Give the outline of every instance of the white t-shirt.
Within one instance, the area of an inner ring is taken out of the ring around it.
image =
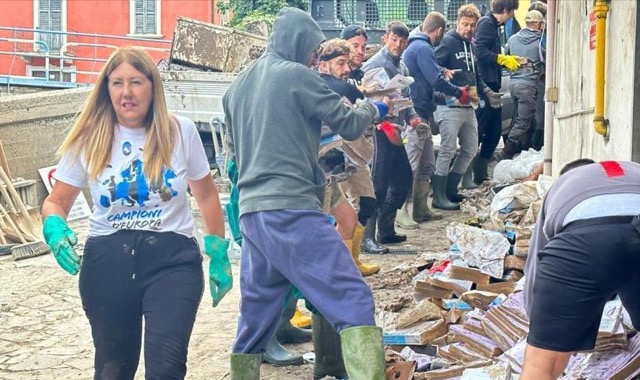
[[[117,124],[115,130],[110,163],[97,180],[89,180],[86,163],[81,152],[78,159],[74,160],[72,154],[66,154],[61,160],[53,176],[57,180],[79,188],[89,185],[94,205],[93,212],[90,218],[90,235],[95,236],[109,235],[119,230],[142,230],[164,232],[175,232],[189,237],[193,236],[194,223],[187,196],[187,180],[199,180],[209,174],[209,164],[200,137],[194,124],[189,118],[177,117],[180,125],[181,137],[177,142],[172,156],[171,169],[165,167],[160,185],[150,184],[143,172],[143,151],[146,138],[146,129],[131,129]]]

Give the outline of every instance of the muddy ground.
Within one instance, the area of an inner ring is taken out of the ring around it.
[[[82,309],[78,291],[78,278],[67,274],[60,269],[51,254],[16,262],[5,256],[0,257],[0,379],[90,379],[93,375],[93,349],[89,325]],[[418,230],[398,230],[410,236],[403,248],[417,250],[417,255],[362,255],[363,261],[379,263],[383,269],[379,274],[368,277],[367,281],[373,289],[377,310],[387,307],[397,307],[412,301],[410,281],[417,267],[435,257],[445,257],[449,243],[445,231],[446,225],[453,221],[460,221],[468,217],[460,212],[443,212],[445,219],[421,224]],[[238,283],[238,261],[233,263],[234,287],[217,308],[212,308],[210,295],[206,289],[198,314],[191,341],[188,362],[188,379],[228,379],[230,349],[234,338],[238,313],[239,294]],[[262,365],[262,379],[312,379],[312,364],[306,364],[298,367],[275,367],[268,365]],[[71,222],[81,241],[86,238],[88,225],[87,221]],[[302,353],[312,351],[312,343],[288,346]],[[144,378],[144,357],[135,378]]]

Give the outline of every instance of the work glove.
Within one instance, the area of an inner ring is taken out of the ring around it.
[[[416,117],[417,118],[413,118],[410,122],[410,126],[415,130],[418,135],[420,139],[428,139],[432,137],[432,132],[430,126],[426,123],[420,118]]]
[[[458,100],[460,103],[461,104],[469,104],[471,100],[471,98],[468,92],[468,88],[466,87],[459,87],[460,91],[461,89],[461,94],[458,98]]]
[[[377,129],[383,132],[390,142],[395,145],[402,146],[402,140],[400,127],[388,121],[384,121],[376,126]]]
[[[502,107],[501,96],[501,94],[495,92],[490,89],[490,88],[486,87],[484,91],[484,93],[486,96],[488,100],[490,107],[495,109],[500,108]]]
[[[76,275],[79,271],[80,267],[80,259],[73,248],[77,243],[77,236],[68,226],[66,222],[61,216],[55,214],[51,214],[44,220],[43,233],[46,242],[50,248],[59,265],[66,271],[72,275]]]
[[[213,301],[213,307],[216,307],[222,299],[233,287],[233,280],[230,263],[227,252],[229,247],[230,241],[222,238],[216,235],[205,235],[203,239],[205,252],[210,259],[209,269],[210,291]]]
[[[388,114],[390,110],[390,107],[385,103],[381,101],[376,101],[372,103],[376,106],[376,107],[378,111],[378,121],[381,121],[385,119]]]
[[[518,60],[519,57],[511,55],[505,55],[499,54],[497,57],[497,63],[502,66],[506,67],[508,70],[513,71],[517,70],[520,66],[520,64]]]
[[[233,160],[229,160],[227,166],[227,174],[231,183],[230,198],[229,202],[225,206],[225,210],[231,233],[234,240],[238,245],[242,246],[242,236],[240,231],[239,218],[239,192],[237,186],[238,172],[236,164]]]

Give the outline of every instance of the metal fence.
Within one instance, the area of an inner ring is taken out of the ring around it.
[[[428,13],[435,11],[443,13],[451,25],[456,21],[459,7],[468,3],[475,3],[483,12],[491,0],[311,0],[311,15],[318,22],[320,26],[326,29],[340,29],[351,24],[359,24],[366,28],[375,30],[384,29],[389,22],[398,20],[404,22],[411,28],[415,27],[421,24]]]

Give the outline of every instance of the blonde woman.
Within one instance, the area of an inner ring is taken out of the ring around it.
[[[120,48],[109,58],[75,123],[59,149],[61,160],[54,176],[57,181],[43,205],[44,236],[61,268],[73,275],[80,273],[79,286],[82,303],[91,326],[95,349],[95,378],[133,379],[139,360],[144,322],[146,378],[184,378],[186,371],[187,347],[204,287],[201,253],[192,234],[194,226],[187,195],[188,186],[201,211],[206,230],[205,251],[211,258],[209,272],[214,307],[232,286],[230,265],[227,255],[228,241],[224,239],[223,216],[216,187],[209,173],[209,167],[200,138],[192,121],[168,113],[158,70],[146,52],[135,48]],[[74,249],[77,239],[65,220],[76,197],[84,186],[90,187],[95,209],[90,218],[90,231],[81,261]]]

